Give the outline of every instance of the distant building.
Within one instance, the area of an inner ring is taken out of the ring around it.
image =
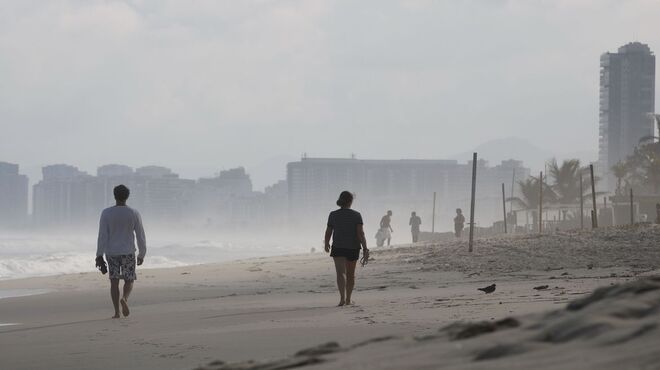
[[[135,174],[138,176],[153,178],[160,178],[169,176],[173,174],[171,169],[165,167],[157,166],[146,166],[135,169]]]
[[[600,100],[599,123],[599,171],[604,182],[603,187],[609,191],[615,190],[616,182],[611,172],[612,166],[628,157],[639,144],[641,139],[654,136],[654,121],[651,115],[655,110],[655,57],[647,45],[637,42],[633,42],[620,47],[617,53],[604,53],[600,59]]]
[[[46,166],[42,168],[43,179],[33,186],[33,220],[37,225],[46,226],[56,226],[97,222],[98,215],[104,204],[104,197],[102,182],[95,177],[81,171],[76,167],[62,164]]]
[[[48,181],[66,180],[76,178],[87,176],[88,174],[79,170],[77,167],[69,165],[63,164],[56,164],[43,167],[42,170],[43,180]]]
[[[265,226],[280,228],[288,225],[287,213],[288,201],[288,185],[285,180],[281,180],[270,186],[266,187],[262,197],[263,213]]]
[[[251,179],[242,166],[235,169],[223,170],[217,176],[210,178],[200,178],[194,188],[192,198],[188,212],[189,218],[202,217],[209,226],[225,228],[240,228],[246,225],[253,225],[257,223],[263,213],[259,193],[254,192]]]
[[[180,220],[189,199],[194,180],[182,179],[169,168],[158,166],[148,166],[140,167],[134,170],[128,166],[112,164],[99,167],[96,172],[104,187],[105,206],[109,206],[115,203],[113,192],[115,186],[122,184],[128,187],[131,192],[128,204],[139,210],[144,217],[154,221],[175,221]]]
[[[203,178],[199,179],[199,183],[204,186],[207,186],[219,189],[228,196],[248,195],[253,191],[253,187],[250,176],[248,175],[243,167],[237,167],[237,168],[221,171],[218,176],[211,178]]]
[[[114,187],[122,183],[130,189],[131,193],[128,203],[140,211],[143,216],[151,221],[160,222],[177,221],[181,219],[184,210],[188,205],[195,181],[182,179],[169,168],[154,166],[141,167],[135,170],[128,166],[112,164],[99,167],[95,177],[68,165],[55,165],[43,167],[43,180],[34,186],[33,207],[33,217],[35,224],[43,226],[56,226],[76,224],[96,224],[101,211],[115,203],[113,192]]]
[[[113,188],[120,184],[126,185],[131,192],[128,204],[140,211],[147,224],[177,225],[182,228],[201,226],[225,230],[243,230],[268,226],[282,227],[286,223],[287,185],[284,181],[275,184],[262,193],[253,191],[251,178],[242,167],[222,171],[215,177],[196,180],[181,178],[169,168],[157,166],[147,166],[134,169],[125,165],[111,164],[98,167],[95,177],[73,166],[60,164],[42,167],[43,179],[34,185],[33,216],[35,225],[42,227],[57,227],[84,224],[95,225],[102,210],[114,204]],[[18,174],[18,166],[0,163],[0,182],[4,173]]]
[[[335,208],[335,201],[341,191],[348,190],[356,194],[356,206],[371,223],[371,230],[387,209],[393,210],[403,226],[407,225],[408,217],[413,210],[423,218],[423,227],[430,229],[433,193],[437,194],[436,224],[438,229],[448,228],[455,208],[463,208],[468,215],[471,186],[471,163],[461,164],[454,160],[370,160],[326,158],[304,158],[300,161],[288,163],[287,168],[288,200],[290,220],[295,224],[308,222],[323,223],[328,211]],[[510,190],[514,169],[518,179],[527,178],[531,172],[518,161],[506,161],[495,167],[489,167],[486,161],[480,160],[478,164],[477,189],[479,225],[485,225],[499,219],[501,214],[501,182]]]
[[[28,203],[28,180],[27,176],[19,174],[19,165],[5,162],[0,162],[0,228],[5,227],[10,227],[19,226],[25,223],[27,219]]]
[[[187,179],[181,179],[178,174],[170,173],[164,173],[160,176],[155,176],[143,177],[137,176],[137,189],[141,190],[136,199],[140,199],[136,204],[141,204],[141,212],[156,221],[176,221],[181,219],[184,210],[188,205],[195,181]]]
[[[107,165],[101,166],[97,168],[97,176],[106,178],[111,177],[125,177],[130,176],[134,174],[134,169],[126,165],[112,164]]]

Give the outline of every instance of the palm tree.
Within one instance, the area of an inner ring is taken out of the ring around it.
[[[611,169],[613,174],[617,179],[617,183],[616,194],[622,194],[622,182],[624,178],[628,176],[629,168],[626,162],[618,161]]]
[[[634,183],[644,185],[652,189],[656,195],[660,189],[660,142],[652,142],[636,148],[633,154],[626,159],[625,163],[628,168],[630,180]]]
[[[592,187],[590,179],[590,172],[589,167],[584,167],[579,170],[582,174],[583,179],[582,190],[582,196],[588,199],[592,199],[592,190],[591,192]],[[607,194],[607,192],[600,191],[596,191],[596,197],[599,197],[603,195]],[[600,181],[600,177],[594,175],[594,181],[596,185]],[[594,186],[597,187],[597,185]],[[578,199],[579,202],[579,196]]]
[[[576,203],[579,199],[580,193],[584,194],[583,189],[580,189],[580,161],[577,159],[564,160],[560,166],[554,158],[549,165],[549,173],[553,180],[552,188],[557,196],[557,199],[560,204],[569,204]]]
[[[517,181],[520,197],[512,197],[508,199],[514,205],[521,207],[520,209],[528,211],[531,211],[532,221],[532,225],[536,225],[538,218],[539,196],[539,177],[529,177],[528,179]],[[556,201],[557,197],[553,190],[543,180],[543,199],[545,204],[549,203],[553,203]]]
[[[521,207],[521,209],[528,210],[536,209],[539,204],[539,177],[530,177],[528,178],[517,182],[521,196],[522,197],[512,197],[507,200]],[[543,188],[543,195],[544,203],[553,203],[557,201],[557,196],[550,186],[548,186],[544,181]]]
[[[655,142],[654,144],[644,145],[639,152],[642,156],[641,168],[643,176],[642,179],[647,185],[652,186],[655,194],[657,194],[660,187],[660,153],[658,153],[658,148]]]

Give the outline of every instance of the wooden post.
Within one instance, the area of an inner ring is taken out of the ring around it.
[[[590,170],[591,184],[592,192],[593,212],[594,216],[593,217],[593,228],[598,228],[598,219],[597,212],[596,195],[595,188],[594,171],[593,164],[590,164]]]
[[[543,198],[543,173],[541,170],[539,178],[539,216],[538,214],[539,222],[539,226],[538,224],[539,229],[539,233],[542,233],[542,226]]]
[[[581,169],[580,171],[580,225],[581,229],[584,229],[584,204],[583,185],[583,175]]]
[[[513,169],[512,180],[512,184],[510,194],[510,200],[511,198],[510,205],[510,209],[512,212],[513,208],[513,202],[515,183],[515,168]]]
[[[515,185],[515,181],[516,173],[515,168],[513,168],[512,179],[512,183],[510,191],[510,194],[509,211],[511,211],[513,215],[513,202]],[[515,234],[515,224],[514,227],[513,231]],[[516,215],[516,225],[517,223],[517,213]]]
[[[594,209],[590,210],[591,220],[592,224],[592,228],[594,228],[594,210],[592,210]]]
[[[630,191],[630,221],[632,226],[634,224],[634,220],[633,195],[633,190],[631,186]]]
[[[473,247],[474,229],[475,225],[474,220],[475,205],[476,183],[477,159],[477,152],[473,153],[472,174],[471,202],[470,222],[469,243],[469,252],[473,252]]]
[[[434,192],[433,195],[433,205],[432,222],[432,233],[434,233],[435,221],[436,203],[436,192]]]
[[[506,209],[505,190],[505,186],[503,182],[502,184],[502,197],[503,209],[503,213],[504,219],[503,217],[504,225],[504,233],[507,234],[507,216]]]

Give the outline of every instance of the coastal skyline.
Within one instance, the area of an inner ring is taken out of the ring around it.
[[[275,181],[272,163],[282,165],[306,152],[313,156],[346,157],[353,153],[362,158],[446,158],[497,138],[517,137],[561,157],[579,151],[592,160],[598,144],[598,57],[636,39],[660,50],[660,38],[654,28],[654,9],[660,5],[646,1],[559,1],[532,6],[523,1],[474,1],[448,5],[421,1],[354,5],[342,2],[306,3],[245,3],[239,6],[218,2],[187,4],[153,2],[72,3],[51,1],[48,5],[8,2],[3,4],[0,50],[7,58],[0,68],[4,83],[0,90],[0,123],[5,134],[0,139],[0,158],[27,168],[56,163],[75,163],[87,171],[103,163],[152,164],[169,165],[187,177],[242,165],[252,172],[257,189]],[[104,138],[127,133],[121,147]]]

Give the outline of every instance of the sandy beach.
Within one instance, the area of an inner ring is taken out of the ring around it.
[[[563,310],[568,302],[585,297],[595,289],[633,282],[660,272],[660,228],[652,225],[539,235],[505,236],[478,240],[474,253],[468,253],[466,240],[390,248],[372,248],[372,262],[357,271],[356,305],[338,308],[332,261],[325,253],[251,259],[228,263],[161,269],[140,270],[128,318],[113,320],[107,278],[98,272],[0,281],[0,291],[41,289],[37,295],[0,299],[0,323],[16,325],[0,326],[0,369],[64,368],[69,369],[191,369],[203,366],[214,369],[254,368],[248,361],[282,363],[303,349],[336,342],[313,356],[306,366],[324,368],[355,365],[360,368],[473,368],[524,368],[534,362],[542,368],[621,368],[621,361],[575,362],[586,356],[602,355],[606,359],[617,357],[616,344],[583,352],[581,346],[565,346],[558,358],[538,350],[539,356],[496,356],[473,365],[474,356],[467,356],[465,348],[491,342],[486,334],[459,345],[447,339],[446,326],[462,322],[496,322],[510,316],[523,323],[544,322],[546,312]],[[519,327],[511,338],[536,347]],[[476,289],[496,282],[496,292],[486,295]],[[655,333],[648,345],[660,346],[657,328],[651,325],[648,330]],[[627,368],[653,368],[653,364],[638,362]],[[649,320],[660,322],[657,309]],[[658,303],[658,295],[646,299]]]

